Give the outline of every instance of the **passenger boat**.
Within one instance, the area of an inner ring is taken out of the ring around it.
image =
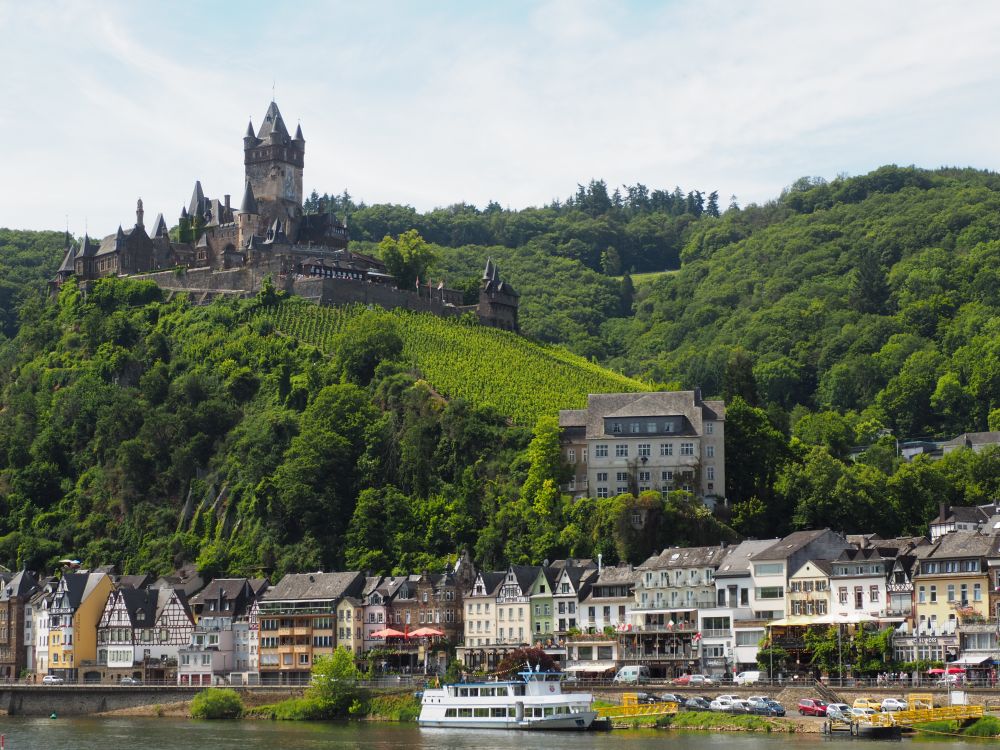
[[[591,694],[563,694],[561,687],[563,673],[528,670],[518,673],[518,679],[505,681],[458,683],[446,685],[438,689],[427,689],[423,692],[419,725],[425,727],[452,727],[481,729],[584,730],[589,728],[598,714],[592,708],[593,698]]]

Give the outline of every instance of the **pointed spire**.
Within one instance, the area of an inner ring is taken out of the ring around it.
[[[301,125],[298,123],[295,135],[294,140],[304,142],[304,138],[302,132]]]
[[[244,137],[254,138],[255,136],[252,124],[252,117],[248,123],[248,127]]]
[[[275,102],[271,101],[261,126],[257,134],[257,139],[264,140],[272,137],[279,140],[288,140],[289,136],[281,115]]]
[[[485,280],[492,280],[495,269],[491,256],[487,261],[482,278]]]
[[[168,236],[169,232],[168,228],[164,219],[162,213],[158,213],[154,221],[152,237],[164,237]]]
[[[200,216],[204,211],[204,195],[200,181],[196,181],[193,191],[191,200],[189,205],[188,212],[190,216],[195,217]]]
[[[187,208],[182,206],[182,210],[180,214],[180,219],[185,219],[189,217],[188,213]]]
[[[141,197],[137,199],[136,214],[136,227],[140,228],[144,227],[144,210],[143,203]]]
[[[258,214],[258,207],[250,181],[246,182],[244,195],[240,205],[239,211],[241,214],[256,215]]]

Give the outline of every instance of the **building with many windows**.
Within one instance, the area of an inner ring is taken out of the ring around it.
[[[589,394],[587,409],[559,411],[563,457],[572,470],[571,480],[565,489],[579,496],[606,497],[627,493],[636,495],[644,491],[687,490],[711,504],[724,496],[725,478],[724,433],[725,406],[723,401],[703,401],[699,390],[689,391],[642,393]]]

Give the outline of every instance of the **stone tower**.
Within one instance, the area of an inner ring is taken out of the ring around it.
[[[520,294],[508,283],[501,279],[497,266],[490,257],[487,262],[481,281],[479,302],[477,310],[477,314],[481,322],[487,325],[512,331],[519,332],[519,324],[518,315]]]
[[[304,153],[305,144],[300,126],[296,131],[294,138],[290,136],[276,104],[272,101],[256,136],[251,122],[244,137],[245,175],[256,201],[259,214],[264,225],[269,225],[279,219],[286,228],[286,235],[293,241],[297,235],[302,213]]]

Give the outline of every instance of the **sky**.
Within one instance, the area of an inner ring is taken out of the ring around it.
[[[992,2],[728,2],[448,1],[358,3],[315,0],[164,3],[138,0],[0,0],[0,227],[63,230],[101,236],[134,223],[135,200],[143,198],[148,224],[158,211],[173,225],[199,179],[209,197],[243,194],[242,138],[250,118],[257,128],[273,95],[290,129],[300,122],[306,141],[304,190],[351,194],[355,200],[409,204],[421,210],[463,202],[519,208],[563,199],[590,180],[720,193],[724,206],[734,193],[741,204],[770,200],[799,177],[865,173],[883,164],[1000,168],[1000,3]]]

